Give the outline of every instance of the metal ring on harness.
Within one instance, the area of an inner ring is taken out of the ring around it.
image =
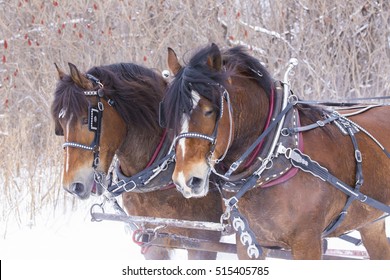
[[[292,105],[296,105],[297,104],[299,100],[297,96],[293,94],[288,97],[288,102],[292,104]]]
[[[283,128],[280,133],[281,133],[281,135],[286,137],[290,135],[290,133],[289,128]]]
[[[96,219],[93,215],[99,211],[94,211],[95,208],[99,208],[101,211],[99,212],[105,214],[105,211],[103,207],[103,203],[101,204],[95,203],[97,204],[93,204],[90,209],[90,213],[92,218],[91,219],[92,222],[100,222],[104,220],[100,219]]]

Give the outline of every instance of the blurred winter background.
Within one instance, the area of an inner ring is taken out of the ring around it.
[[[311,0],[225,0],[210,1],[170,0],[141,1],[119,0],[95,0],[61,1],[27,0],[0,1],[0,250],[0,258],[34,258],[41,256],[56,258],[139,258],[138,250],[124,231],[122,224],[112,222],[90,223],[88,210],[93,201],[78,201],[66,194],[60,186],[62,163],[62,139],[55,136],[53,123],[50,117],[50,106],[57,79],[54,62],[65,68],[70,61],[84,71],[93,66],[121,62],[133,62],[161,70],[166,68],[166,47],[172,47],[184,62],[194,48],[214,42],[223,47],[243,45],[268,68],[275,78],[282,79],[288,59],[295,57],[300,61],[292,78],[292,86],[295,93],[304,99],[333,100],[387,95],[390,87],[390,2],[386,0],[361,0],[339,1]],[[17,245],[25,247],[22,253]]]

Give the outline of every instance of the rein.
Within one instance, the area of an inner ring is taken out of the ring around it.
[[[167,134],[167,130],[165,129],[161,138],[160,142],[157,147],[149,162],[147,163],[146,167],[148,167],[152,165],[156,159],[160,152],[165,141]]]
[[[275,90],[274,85],[271,89],[271,96],[270,100],[269,111],[266,123],[264,129],[267,129],[271,122],[273,112],[274,108],[275,96]],[[261,148],[263,143],[261,142],[252,154],[252,157],[245,163],[244,168],[246,168],[250,166],[253,162],[257,156]]]

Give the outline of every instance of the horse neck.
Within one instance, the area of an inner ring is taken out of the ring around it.
[[[229,150],[224,163],[229,165],[240,157],[247,149],[259,136],[261,134],[265,127],[269,111],[269,100],[265,92],[262,88],[256,86],[242,91],[238,91],[233,95],[231,95],[231,99],[233,110],[234,132],[234,139]]]
[[[158,145],[163,133],[163,129],[161,128],[154,130],[146,128],[128,127],[125,139],[120,147],[117,151],[116,154],[120,163],[121,169],[125,176],[131,176],[139,172],[144,169],[150,160]]]

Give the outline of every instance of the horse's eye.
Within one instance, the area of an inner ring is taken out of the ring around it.
[[[204,112],[204,116],[209,117],[213,115],[214,111],[215,110],[208,110]]]
[[[82,123],[82,125],[87,125],[88,123],[88,118],[87,117],[83,117],[81,121]]]

